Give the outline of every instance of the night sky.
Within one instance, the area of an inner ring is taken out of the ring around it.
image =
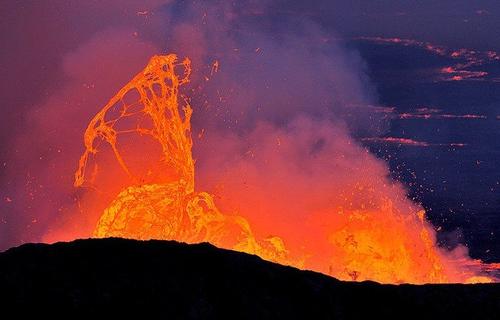
[[[410,198],[423,206],[437,229],[439,244],[451,248],[461,243],[469,247],[471,257],[500,262],[500,171],[497,166],[500,156],[500,6],[499,1],[236,1],[209,1],[205,2],[152,0],[148,1],[5,1],[0,5],[1,77],[2,114],[0,130],[0,250],[28,241],[41,241],[46,231],[74,205],[78,192],[72,189],[72,173],[82,150],[81,135],[90,118],[114,91],[142,67],[152,54],[174,51],[193,58],[195,70],[202,74],[204,64],[217,58],[223,70],[226,61],[227,78],[258,91],[260,87],[247,77],[253,71],[271,84],[282,82],[305,93],[297,96],[304,103],[322,107],[294,107],[294,101],[281,100],[265,92],[260,101],[247,94],[265,109],[266,100],[282,105],[279,112],[255,113],[236,97],[214,110],[198,110],[205,98],[194,97],[195,114],[193,125],[195,134],[208,127],[218,132],[237,131],[242,135],[264,118],[279,126],[298,114],[319,117],[332,105],[333,116],[343,119],[354,141],[388,163],[390,176],[404,185]],[[195,141],[194,157],[200,159],[200,179],[210,190],[211,184],[205,174],[212,165],[201,160],[211,153]],[[253,54],[270,52],[266,65],[248,56],[240,58],[228,55],[247,50]],[[329,80],[339,84],[336,88],[341,93],[328,99],[330,87],[322,85]],[[298,70],[307,70],[302,81],[289,79],[304,73],[293,73],[288,62],[297,65]],[[224,79],[203,91],[230,87]],[[284,96],[289,92],[286,86],[274,85],[275,91]],[[217,15],[234,9],[219,23]],[[243,116],[229,107],[233,101]],[[249,70],[263,64],[266,70]]]

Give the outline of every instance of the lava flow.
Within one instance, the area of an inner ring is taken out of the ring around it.
[[[258,255],[268,260],[326,273],[343,280],[373,280],[385,283],[402,283],[487,282],[493,280],[479,273],[480,262],[470,259],[463,263],[450,257],[436,245],[434,231],[425,219],[425,212],[420,211],[408,215],[397,208],[390,199],[376,199],[371,207],[349,210],[341,204],[332,212],[317,212],[318,224],[309,230],[302,230],[301,236],[322,237],[314,246],[307,247],[290,245],[298,241],[276,236],[260,238],[255,235],[246,218],[235,214],[224,214],[217,208],[212,195],[195,189],[195,163],[192,156],[192,144],[190,119],[192,112],[188,99],[179,94],[179,88],[189,82],[191,69],[189,58],[178,63],[176,55],[153,56],[148,65],[116,94],[90,122],[84,136],[85,149],[75,175],[75,186],[91,186],[101,173],[119,168],[127,181],[101,215],[94,232],[93,237],[120,237],[140,239],[168,239],[191,243],[207,241],[217,246]],[[104,171],[98,157],[107,149],[117,165],[103,157]],[[94,169],[89,168],[90,161],[94,162]],[[279,236],[280,230],[273,230]]]

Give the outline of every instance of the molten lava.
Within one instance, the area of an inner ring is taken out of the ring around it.
[[[183,118],[179,109],[178,94],[179,86],[188,82],[191,70],[189,58],[178,64],[174,55],[152,57],[147,67],[122,88],[92,120],[85,133],[85,143],[86,149],[80,160],[78,169],[75,175],[75,186],[81,186],[85,180],[85,173],[89,156],[97,153],[96,140],[101,139],[110,145],[119,164],[133,184],[122,191],[103,213],[94,232],[95,237],[119,237],[141,239],[173,239],[190,243],[206,241],[219,246],[258,255],[273,261],[281,261],[286,253],[280,239],[272,238],[261,241],[255,239],[246,220],[241,217],[224,215],[216,208],[212,196],[205,192],[195,192],[194,171],[194,162],[191,152],[192,144],[190,120],[192,110],[187,100],[182,108]],[[162,160],[171,170],[167,175],[162,175],[158,183],[141,185],[139,177],[132,172],[118,148],[118,136],[131,133],[149,136],[161,146]],[[137,117],[139,122],[145,117],[150,119],[149,127],[137,125],[134,129],[116,130],[119,121],[130,117]],[[125,97],[133,91],[139,94],[139,100],[127,105]],[[180,79],[174,70],[180,65],[184,68],[184,76]],[[115,107],[119,109],[115,117],[110,115]]]
[[[189,82],[191,67],[188,58],[179,64],[175,55],[153,56],[148,65],[116,94],[90,122],[84,136],[85,149],[75,175],[75,186],[92,185],[97,176],[103,171],[96,163],[92,171],[88,168],[89,160],[97,162],[98,154],[108,148],[128,181],[101,215],[94,232],[94,237],[120,237],[140,239],[171,239],[190,243],[206,241],[221,247],[258,255],[265,259],[330,274],[344,280],[373,280],[386,283],[428,283],[482,281],[490,280],[474,271],[478,263],[469,259],[469,267],[464,267],[445,255],[435,244],[434,231],[426,221],[423,212],[408,214],[395,207],[390,199],[377,199],[372,206],[349,210],[347,205],[333,206],[331,212],[317,212],[316,225],[309,225],[310,230],[302,230],[301,235],[310,236],[315,245],[306,247],[290,244],[298,241],[274,236],[260,240],[253,232],[247,219],[241,216],[224,214],[216,207],[213,196],[208,193],[197,191],[195,187],[195,165],[192,155],[192,144],[190,119],[192,112],[188,99],[179,94],[179,88]],[[145,164],[140,161],[159,155],[159,161]],[[148,139],[148,143],[139,143],[130,136]]]

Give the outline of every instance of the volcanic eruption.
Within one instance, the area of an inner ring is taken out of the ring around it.
[[[131,185],[125,188],[108,207],[101,216],[94,232],[95,237],[120,237],[140,239],[173,239],[190,243],[206,241],[220,246],[258,255],[270,260],[279,261],[286,254],[279,237],[257,241],[253,235],[247,222],[243,217],[223,215],[216,207],[212,196],[205,192],[195,192],[194,163],[191,152],[192,144],[190,119],[192,110],[187,100],[182,108],[182,116],[179,107],[179,86],[187,84],[191,70],[189,58],[178,64],[175,55],[153,56],[146,68],[135,77],[112,98],[109,102],[91,121],[85,133],[85,143],[86,149],[80,160],[79,167],[75,175],[75,186],[80,186],[84,183],[88,157],[97,153],[96,142],[103,140],[111,147],[119,165],[130,179]],[[118,147],[118,139],[125,134],[137,134],[149,137],[161,146],[161,160],[169,170],[160,171],[152,177],[151,168],[146,168],[147,174],[141,177],[130,168]],[[123,128],[122,120],[134,117],[135,127]],[[139,101],[127,103],[126,96],[135,94],[139,95]],[[184,76],[180,78],[176,73],[176,67],[184,67]]]
[[[174,54],[160,56],[153,56],[144,70],[140,72],[115,95],[90,122],[84,134],[85,149],[75,175],[75,186],[100,192],[99,179],[105,174],[105,184],[112,185],[119,190],[116,196],[101,214],[93,233],[93,237],[119,237],[139,239],[167,239],[193,243],[206,241],[221,247],[258,255],[264,259],[329,274],[343,280],[373,280],[385,283],[403,283],[489,282],[493,280],[481,274],[481,263],[472,259],[460,260],[439,248],[436,243],[434,230],[426,220],[424,210],[408,210],[362,181],[352,187],[351,194],[331,194],[330,207],[315,212],[315,222],[304,226],[299,236],[313,245],[301,246],[287,233],[282,235],[279,228],[269,222],[269,229],[273,230],[273,236],[259,237],[254,233],[247,217],[237,213],[226,214],[217,208],[216,199],[209,193],[197,190],[195,182],[195,162],[192,155],[191,108],[189,98],[179,92],[189,81],[191,66],[189,58],[179,62]],[[294,130],[302,130],[313,139],[316,133],[330,134],[330,128],[303,120],[295,125]],[[283,133],[278,143],[284,146],[302,143]],[[253,197],[244,190],[238,191],[247,201]],[[118,172],[127,178],[115,179]]]

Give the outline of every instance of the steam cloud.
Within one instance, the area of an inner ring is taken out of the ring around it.
[[[257,234],[265,236],[279,231],[287,239],[296,239],[292,246],[307,246],[323,236],[320,231],[307,237],[307,228],[327,228],[321,225],[322,218],[332,210],[371,208],[375,210],[382,205],[380,199],[389,199],[398,212],[412,215],[422,208],[405,197],[406,191],[401,185],[389,179],[387,166],[355,141],[354,136],[374,136],[384,132],[384,117],[367,106],[375,103],[376,96],[364,74],[364,65],[358,55],[331,41],[332,35],[304,18],[292,20],[278,14],[268,15],[272,5],[266,1],[231,2],[223,1],[187,3],[152,2],[139,7],[132,1],[120,6],[123,13],[98,30],[88,20],[79,26],[80,32],[93,32],[92,36],[64,55],[59,64],[59,85],[49,87],[47,97],[40,97],[35,106],[25,109],[23,125],[10,143],[12,152],[2,179],[5,200],[2,209],[0,249],[27,241],[56,240],[89,236],[100,213],[98,209],[87,211],[79,209],[84,191],[73,189],[72,179],[82,147],[81,136],[88,121],[116,90],[144,66],[152,54],[173,52],[193,59],[194,75],[188,93],[194,110],[193,121],[194,152],[198,188],[215,194],[217,203],[222,211],[239,213],[250,221]],[[215,59],[221,64],[218,73],[205,80]],[[93,14],[97,8],[82,5],[80,14]],[[112,17],[115,13],[107,6],[106,10]]]

